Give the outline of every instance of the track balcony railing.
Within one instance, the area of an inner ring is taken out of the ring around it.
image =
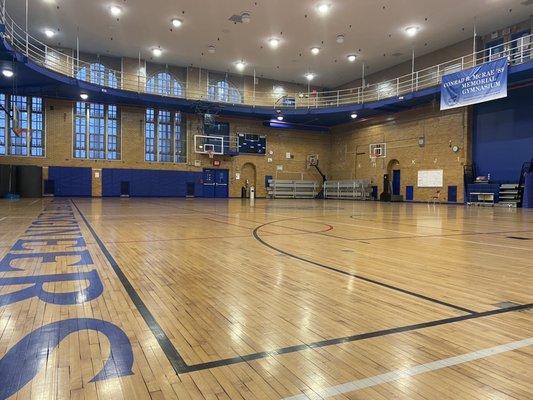
[[[192,87],[188,84],[177,97],[169,93],[163,96],[195,100],[202,100],[220,103],[270,107],[274,109],[330,108],[348,105],[358,105],[390,98],[400,98],[414,92],[439,85],[443,75],[478,65],[485,62],[505,57],[511,66],[532,60],[533,56],[531,45],[533,35],[528,35],[510,41],[392,79],[359,87],[337,90],[287,93],[263,92],[252,90],[242,90],[237,97],[234,92],[220,94],[220,88],[207,84],[202,87]],[[18,52],[23,54],[30,60],[39,65],[61,74],[105,87],[114,88],[141,93],[150,93],[147,89],[147,76],[140,70],[135,73],[127,73],[105,67],[103,70],[91,71],[91,64],[62,50],[50,46],[36,39],[14,21],[3,8],[1,15],[5,29],[3,35],[5,40]]]

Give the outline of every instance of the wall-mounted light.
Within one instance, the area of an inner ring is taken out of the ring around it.
[[[355,112],[352,112],[350,116],[352,119],[356,119],[358,116],[359,115]]]
[[[89,98],[88,94],[86,93],[81,93],[80,96],[81,99],[85,101]]]
[[[2,71],[2,75],[7,78],[12,78],[14,75],[14,71],[8,68],[3,68]]]

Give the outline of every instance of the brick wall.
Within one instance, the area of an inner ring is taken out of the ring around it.
[[[443,201],[447,196],[447,186],[457,186],[457,201],[463,202],[463,166],[470,157],[469,141],[470,123],[469,110],[465,108],[444,112],[438,111],[438,103],[430,106],[419,108],[396,114],[348,124],[335,127],[332,132],[329,174],[329,180],[370,178],[378,188],[378,194],[383,191],[383,175],[389,171],[391,160],[398,160],[401,173],[401,194],[405,195],[405,186],[414,186],[414,201],[424,201],[429,199],[435,194],[436,188],[417,188],[418,170],[444,169],[444,187],[441,194]],[[375,163],[370,160],[368,146],[372,143],[386,143],[386,158],[377,159]],[[451,150],[455,144],[460,148],[456,154]],[[419,138],[424,138],[424,146],[419,146]]]
[[[205,155],[194,153],[193,135],[198,133],[199,118],[195,115],[186,115],[188,143],[188,162],[180,164],[151,162],[144,161],[144,108],[121,106],[121,161],[95,160],[82,160],[73,158],[73,103],[69,101],[46,99],[45,104],[46,142],[46,158],[1,156],[0,160],[2,164],[23,164],[28,165],[89,167],[93,168],[93,196],[101,196],[101,168],[112,168],[159,169],[171,170],[200,171],[204,168],[212,167],[212,161]],[[238,197],[245,178],[236,180],[237,173],[241,174],[243,166],[247,164],[244,174],[253,166],[256,172],[257,197],[265,197],[264,176],[269,175],[276,176],[276,167],[283,165],[283,172],[279,172],[280,179],[298,179],[302,176],[306,179],[321,179],[316,172],[307,168],[306,163],[308,154],[319,154],[324,170],[329,163],[328,153],[330,142],[329,134],[279,130],[262,126],[262,121],[232,118],[220,118],[221,121],[229,122],[232,140],[240,132],[267,136],[267,152],[273,152],[266,156],[253,156],[219,157],[222,169],[228,169],[230,174],[230,196]],[[194,167],[194,160],[200,160],[201,167]],[[290,152],[293,158],[286,159],[286,152]],[[100,178],[96,178],[96,173],[100,173]]]

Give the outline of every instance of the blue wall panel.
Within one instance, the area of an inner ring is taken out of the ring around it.
[[[48,171],[48,180],[54,180],[54,196],[70,196],[74,197],[79,196],[92,196],[92,168],[66,167],[55,167],[51,166]]]
[[[514,183],[518,182],[522,164],[533,157],[533,88],[529,87],[520,89],[510,90],[508,98],[480,104],[474,107],[473,155],[478,175],[484,175],[491,174],[491,181],[501,183]]]
[[[202,172],[171,171],[161,170],[116,169],[102,169],[102,195],[106,197],[115,197],[120,196],[120,190],[121,182],[125,181],[130,183],[130,197],[185,197],[187,184],[189,182],[195,183],[195,196],[202,197],[202,186],[201,182]]]

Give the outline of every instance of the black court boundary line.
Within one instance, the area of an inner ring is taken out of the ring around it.
[[[346,271],[314,261],[289,253],[274,246],[266,242],[259,236],[258,232],[262,227],[281,221],[275,221],[263,224],[254,229],[253,234],[255,239],[265,246],[275,251],[299,260],[313,265],[322,268],[358,279],[370,283],[396,291],[444,306],[463,312],[471,314],[476,314],[477,312],[472,310],[433,298],[414,292],[379,281],[356,274]]]
[[[73,200],[70,200],[78,212],[87,227],[95,239],[100,249],[113,269],[130,298],[146,323],[158,342],[160,346],[176,373],[190,372],[188,366],[163,330],[131,284],[128,279],[95,231]]]
[[[132,301],[147,324],[174,370],[178,374],[188,373],[257,360],[271,356],[287,354],[301,351],[357,341],[427,328],[473,319],[485,317],[533,308],[533,303],[521,305],[503,309],[498,309],[421,323],[337,338],[319,341],[311,343],[285,347],[270,351],[261,352],[203,363],[188,365],[181,356],[161,327],[157,322],[129,281],[114,258],[107,249],[90,224],[73,200],[71,201],[98,245],[118,277]]]
[[[261,352],[198,364],[190,365],[189,370],[198,371],[240,363],[252,361],[268,357],[319,348],[334,345],[336,345],[373,338],[387,336],[399,333],[404,333],[437,326],[445,325],[462,321],[487,317],[512,312],[528,310],[533,307],[532,303],[507,308],[491,310],[482,312],[426,322],[370,332],[314,342],[313,343],[297,345],[285,347],[270,351]]]

